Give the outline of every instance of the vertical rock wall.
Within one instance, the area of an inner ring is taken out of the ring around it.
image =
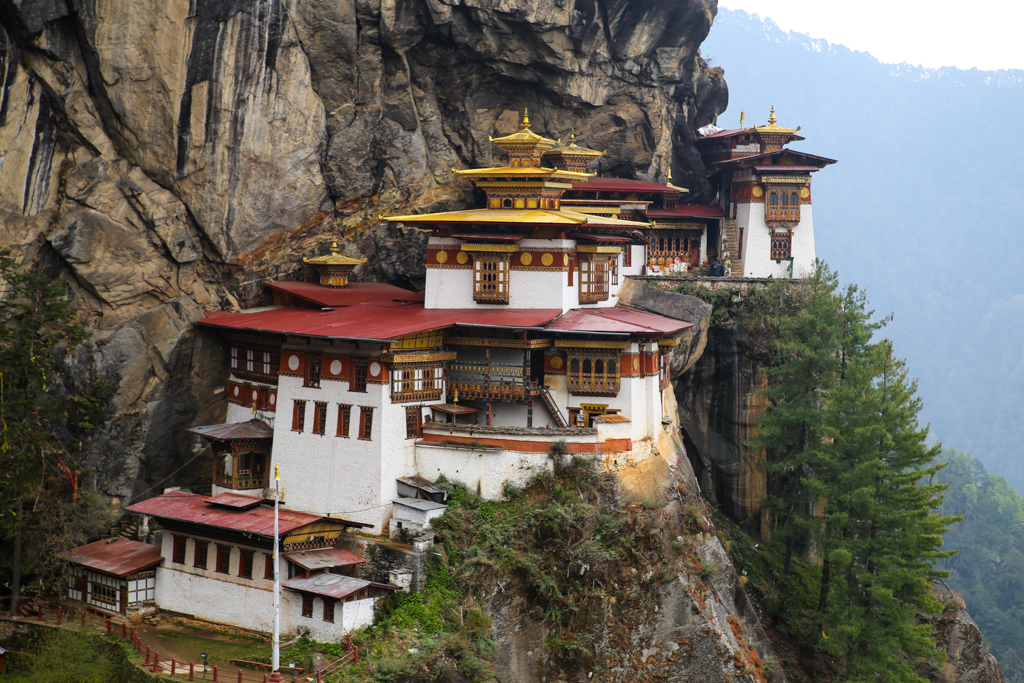
[[[94,472],[102,491],[121,498],[179,482],[187,461],[182,426],[219,420],[223,406],[214,392],[222,381],[223,350],[193,327],[205,312],[258,302],[261,278],[308,277],[300,258],[324,249],[326,236],[342,237],[347,252],[369,257],[355,277],[417,287],[423,284],[424,234],[380,224],[378,216],[396,211],[453,209],[473,203],[473,189],[451,170],[498,159],[486,137],[511,132],[528,105],[535,130],[560,138],[574,128],[583,143],[607,151],[601,172],[662,180],[669,170],[699,198],[708,188],[693,141],[696,128],[714,120],[728,99],[721,69],[709,69],[698,53],[718,8],[715,0],[339,0],[0,0],[0,247],[67,282],[95,345],[70,360],[70,372],[122,378],[122,387],[83,467]]]

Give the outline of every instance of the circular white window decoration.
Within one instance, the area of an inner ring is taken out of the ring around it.
[[[379,363],[374,362],[369,365],[369,373],[371,376],[375,376],[379,375],[381,371],[381,367]]]
[[[276,405],[276,394],[271,394],[269,397],[269,401],[270,405]]]
[[[342,370],[342,364],[340,360],[333,360],[330,367],[331,374],[335,375],[339,375]]]
[[[299,367],[299,358],[295,355],[290,355],[288,362],[288,366],[291,371],[297,371]]]
[[[238,386],[237,385],[233,387],[233,394],[236,396],[238,396],[240,392],[240,390]]]
[[[258,390],[253,390],[252,395],[252,399],[255,400],[258,398]]]

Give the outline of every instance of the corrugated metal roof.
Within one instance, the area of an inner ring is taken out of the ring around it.
[[[350,282],[345,288],[330,288],[311,282],[264,281],[264,286],[287,293],[321,307],[337,307],[350,306],[375,301],[406,301],[421,302],[425,299],[423,292],[413,292],[386,283],[366,282]]]
[[[272,505],[260,505],[247,509],[227,508],[211,505],[209,497],[179,491],[171,492],[128,506],[126,510],[161,518],[171,519],[203,525],[261,535],[273,539],[274,513]],[[281,508],[279,514],[279,531],[282,536],[294,530],[325,518],[319,515]],[[331,517],[330,520],[346,526],[364,527],[369,525]]]
[[[550,330],[585,332],[602,332],[628,334],[661,335],[674,333],[693,326],[694,324],[654,314],[623,306],[617,306],[606,308],[576,309],[568,312],[546,327]]]
[[[473,414],[482,412],[482,409],[464,405],[446,403],[427,406],[432,410],[442,413],[456,415]]]
[[[207,503],[235,508],[244,509],[250,508],[265,502],[266,498],[229,492],[225,492],[209,499]]]
[[[308,578],[294,578],[282,583],[283,587],[298,591],[308,592],[337,599],[342,599],[359,591],[371,585],[379,585],[366,580],[328,573],[322,573]]]
[[[772,158],[798,158],[815,165],[815,169],[831,164],[837,163],[836,160],[791,149],[783,149],[714,163],[715,168],[725,166],[740,166],[754,164],[759,161],[766,161]],[[795,168],[780,163],[774,168],[781,171]]]
[[[160,546],[117,537],[113,539],[102,539],[59,554],[66,560],[108,574],[121,577],[158,565],[162,560]]]
[[[611,414],[598,417],[594,419],[595,422],[608,423],[612,424],[621,423],[628,423],[632,421],[627,416],[615,414]]]
[[[282,554],[286,559],[303,568],[309,570],[329,569],[335,567],[365,563],[367,560],[352,552],[341,548],[331,548],[327,549],[311,550]]]
[[[245,439],[273,439],[273,429],[266,423],[257,419],[244,422],[212,425],[189,428],[185,430],[211,439],[225,441]]]
[[[402,336],[453,326],[461,323],[486,326],[519,328],[540,326],[561,314],[560,309],[426,309],[422,303],[396,302],[372,302],[328,311],[319,311],[295,307],[281,307],[253,312],[210,314],[198,324],[210,327],[333,338],[389,340]]]
[[[643,227],[641,223],[579,213],[568,210],[528,209],[472,209],[463,211],[385,217],[389,221],[412,224],[421,223],[427,224],[448,223],[530,225],[548,225],[567,226],[576,225],[630,227]],[[579,183],[575,183],[573,188],[580,189]],[[678,190],[665,189],[674,192]]]
[[[399,498],[391,500],[393,503],[402,505],[422,511],[427,512],[439,509],[445,509],[447,505],[429,500],[414,498]]]
[[[687,205],[683,205],[673,209],[660,209],[651,208],[644,210],[644,214],[649,217],[693,217],[724,218],[725,214],[721,207],[715,206]]]
[[[528,236],[524,234],[492,233],[479,233],[477,234],[461,234],[451,235],[452,238],[470,241],[519,241]]]

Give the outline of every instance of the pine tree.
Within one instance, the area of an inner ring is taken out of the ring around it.
[[[16,597],[20,589],[24,535],[39,499],[61,479],[60,466],[68,467],[66,450],[59,441],[59,434],[66,431],[67,413],[57,373],[59,354],[68,349],[73,349],[85,339],[85,332],[74,323],[75,312],[69,303],[65,284],[32,270],[19,271],[8,250],[0,250],[0,283],[5,284],[0,302],[0,508],[2,523],[0,531],[11,546],[12,586]]]

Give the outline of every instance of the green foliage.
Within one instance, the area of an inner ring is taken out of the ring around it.
[[[957,555],[942,560],[940,566],[951,572],[947,582],[951,588],[962,593],[972,616],[982,631],[989,647],[998,660],[1009,682],[1024,683],[1024,580],[1024,498],[1013,489],[1002,476],[988,474],[982,462],[969,454],[945,449],[938,459],[948,464],[938,475],[938,481],[949,485],[941,512],[948,515],[962,515],[964,519],[945,534],[946,546],[960,551]]]
[[[117,642],[109,642],[97,636],[67,629],[51,629],[39,628],[18,644],[17,652],[8,655],[8,672],[3,679],[12,683],[130,683],[147,680],[146,676],[134,668],[129,662],[126,650]]]
[[[903,362],[894,355],[889,341],[871,342],[872,335],[883,323],[871,321],[864,295],[851,285],[840,292],[836,275],[819,262],[813,277],[802,287],[803,306],[778,321],[778,338],[766,396],[770,406],[757,424],[761,433],[749,445],[765,449],[770,492],[764,506],[774,520],[772,582],[760,577],[769,604],[780,599],[795,610],[779,617],[800,641],[842,661],[841,674],[845,680],[923,681],[912,671],[919,662],[940,660],[927,625],[915,623],[919,613],[933,614],[942,610],[931,593],[931,580],[946,575],[933,565],[952,553],[938,550],[947,525],[958,518],[935,514],[931,509],[942,504],[944,485],[931,482],[942,466],[931,464],[938,449],[925,447],[927,431],[916,422],[921,405]],[[803,550],[821,557],[821,567],[807,568],[807,574],[817,574],[817,592],[807,578],[794,577],[794,553]],[[778,582],[780,548],[782,583]]]

